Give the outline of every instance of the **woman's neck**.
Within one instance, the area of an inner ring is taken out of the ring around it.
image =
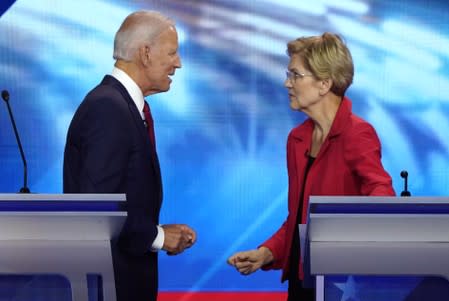
[[[314,158],[318,154],[321,147],[329,133],[338,110],[341,102],[341,98],[334,95],[330,95],[329,99],[324,99],[321,103],[322,105],[315,110],[309,115],[314,123],[314,127],[312,135],[311,150],[311,154]]]

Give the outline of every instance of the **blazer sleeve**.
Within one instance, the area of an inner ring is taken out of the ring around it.
[[[351,133],[347,135],[345,146],[345,160],[361,181],[361,191],[362,195],[385,196],[394,196],[395,194],[392,184],[392,180],[390,176],[383,167],[381,161],[381,147],[379,139],[374,129],[369,123],[363,122],[356,125]]]
[[[272,253],[274,260],[269,264],[262,266],[262,270],[279,269],[283,267],[284,256],[285,252],[286,231],[287,225],[287,221],[285,221],[279,229],[267,240],[258,247],[264,246],[268,248]]]

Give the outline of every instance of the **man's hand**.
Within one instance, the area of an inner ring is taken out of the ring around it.
[[[273,261],[273,256],[271,251],[267,248],[262,246],[259,249],[240,252],[237,253],[228,258],[227,263],[235,267],[240,273],[244,275],[248,275],[256,271],[261,267]]]
[[[168,224],[162,226],[164,233],[165,238],[164,243],[162,249],[166,251],[168,255],[174,255],[178,254],[182,252],[187,248],[191,247],[196,241],[196,234],[194,230],[188,226],[183,224]]]

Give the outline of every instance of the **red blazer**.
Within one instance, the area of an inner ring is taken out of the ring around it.
[[[344,97],[337,113],[329,133],[309,171],[304,190],[304,201],[301,220],[306,221],[309,197],[323,195],[331,196],[352,195],[365,195],[394,196],[391,177],[384,169],[381,162],[381,148],[379,139],[373,127],[368,123],[351,112],[351,101]],[[288,273],[289,255],[291,247],[296,219],[304,173],[308,158],[314,124],[311,119],[307,119],[304,123],[295,128],[290,132],[287,142],[287,163],[289,183],[288,202],[288,215],[286,220],[275,234],[261,245],[271,249],[274,259],[272,264],[263,267],[263,269],[283,269],[282,281],[286,280]],[[302,263],[299,265],[299,278],[303,279]]]

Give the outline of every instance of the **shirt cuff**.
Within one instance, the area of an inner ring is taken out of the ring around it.
[[[157,252],[162,249],[164,242],[165,239],[165,235],[162,227],[158,225],[155,227],[157,227],[158,233],[152,245],[150,250],[153,252]]]

